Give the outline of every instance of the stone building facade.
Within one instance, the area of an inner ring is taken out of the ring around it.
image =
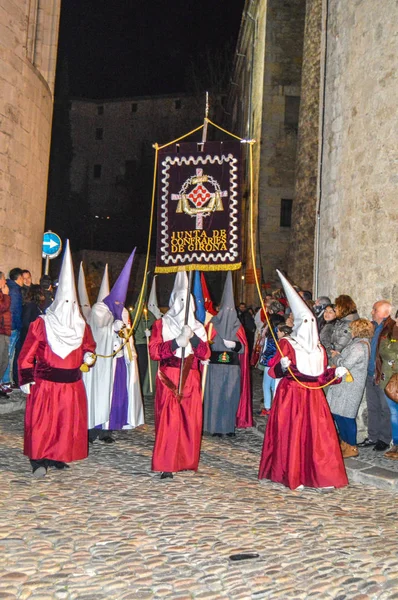
[[[328,295],[333,298],[344,292],[355,298],[362,316],[369,316],[372,304],[376,299],[387,298],[398,308],[398,284],[396,267],[398,255],[398,203],[396,197],[398,178],[397,123],[398,109],[396,101],[398,86],[396,22],[398,18],[398,4],[391,0],[376,5],[370,0],[348,3],[341,0],[307,0],[307,15],[304,54],[295,206],[289,274],[295,281],[313,289],[316,295]]]
[[[243,13],[228,104],[230,130],[242,137],[255,139],[254,154],[254,192],[255,202],[254,219],[257,230],[257,268],[261,267],[261,276],[264,287],[273,287],[278,284],[275,268],[287,269],[291,227],[291,218],[294,194],[298,120],[300,100],[301,70],[305,12],[305,0],[269,0],[265,2],[258,0],[247,0]],[[245,298],[248,303],[256,302],[257,293],[251,281],[253,269],[249,248],[246,242],[244,260],[245,266],[243,274],[246,278]],[[244,220],[248,224],[247,194]],[[247,227],[243,234],[247,242]],[[246,167],[246,181],[248,178],[248,167]]]
[[[0,223],[2,233],[0,239],[0,270],[7,272],[13,267],[30,268],[35,281],[39,278],[41,271],[41,252],[45,215],[47,182],[53,106],[53,100],[60,8],[60,0],[31,0],[19,1],[5,0],[1,3],[0,22]]]
[[[320,200],[319,261],[315,258],[319,293],[329,293],[333,296],[347,292],[357,301],[361,313],[368,316],[374,299],[387,298],[398,308],[398,205],[397,196],[398,174],[398,106],[397,102],[398,86],[398,38],[397,34],[398,4],[394,0],[350,2],[342,0],[329,0],[323,7],[328,10],[326,22],[326,54],[324,122],[322,140],[321,196]]]
[[[85,239],[78,242],[80,247],[113,250],[117,246],[119,250],[128,251],[129,247],[120,247],[121,237],[130,239],[129,245],[134,246],[139,238],[146,245],[146,238],[143,234],[148,228],[154,164],[154,143],[164,144],[201,125],[204,117],[204,99],[186,95],[173,95],[100,100],[71,99],[69,112],[73,157],[70,168],[71,195],[80,199],[80,207],[85,206]],[[201,141],[200,134],[188,139]]]

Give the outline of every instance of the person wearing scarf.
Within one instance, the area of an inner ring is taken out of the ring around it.
[[[161,471],[161,478],[173,478],[173,472],[185,470],[197,470],[199,461],[201,443],[202,423],[201,381],[199,368],[200,362],[209,358],[210,351],[204,326],[195,317],[193,296],[189,295],[189,308],[187,325],[185,321],[188,284],[186,272],[178,272],[169,303],[169,311],[153,324],[149,347],[151,359],[159,362],[159,368],[156,378],[155,413],[155,442],[152,460],[152,471]],[[185,348],[181,391],[179,387],[182,352]]]
[[[59,284],[56,297],[44,315],[40,315],[30,326],[18,359],[20,387],[22,391],[28,394],[25,417],[24,454],[28,456],[31,462],[34,478],[46,476],[48,466],[63,469],[67,467],[67,462],[81,460],[87,457],[87,399],[80,368],[83,362],[88,366],[93,365],[95,360],[93,356],[96,347],[90,328],[80,314],[75,285],[69,243],[67,242],[59,279]]]
[[[327,355],[319,340],[316,317],[286,278],[277,270],[294,317],[293,331],[289,337],[280,340],[279,345],[283,358],[278,349],[275,361],[269,370],[269,376],[281,379],[277,389],[266,428],[258,477],[280,483],[292,489],[301,489],[305,487],[329,489],[344,487],[348,482],[336,429],[323,389],[319,388],[335,379],[334,383],[341,383],[340,378],[348,373],[346,367],[327,368]]]

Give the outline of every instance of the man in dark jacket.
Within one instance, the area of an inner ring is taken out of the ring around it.
[[[23,283],[22,270],[19,268],[13,268],[9,274],[9,279],[7,279],[7,285],[9,289],[9,293],[11,300],[11,335],[9,340],[8,359],[8,364],[5,372],[3,375],[1,382],[3,385],[3,391],[11,391],[18,388],[17,384],[13,379],[13,366],[16,353],[16,349],[18,342],[22,325],[22,289]]]
[[[389,447],[392,435],[391,424],[391,415],[383,390],[378,384],[380,380],[381,366],[381,360],[379,352],[380,339],[385,336],[387,331],[396,323],[391,318],[391,304],[386,300],[380,300],[373,305],[372,312],[372,319],[375,328],[373,337],[371,341],[371,349],[366,386],[366,398],[368,413],[368,437],[362,442],[357,445],[360,447],[367,447],[372,446],[375,451],[384,451]]]
[[[8,363],[8,356],[9,340],[11,333],[11,314],[10,309],[11,299],[9,295],[9,289],[3,272],[0,272],[0,380],[1,380],[6,370]],[[8,394],[0,387],[0,398],[9,398]]]

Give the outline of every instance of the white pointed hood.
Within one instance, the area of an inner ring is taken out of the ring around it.
[[[156,291],[156,274],[153,278],[153,280],[149,297],[147,305],[149,311],[154,315],[156,319],[162,318],[162,314],[158,306]]]
[[[87,321],[91,313],[91,308],[86,286],[85,277],[82,261],[80,264],[78,282],[78,289],[79,303],[80,309],[86,321]]]
[[[80,347],[82,343],[85,327],[85,321],[80,313],[76,291],[71,254],[69,244],[69,240],[67,240],[63,261],[59,277],[59,284],[57,290],[55,299],[42,317],[45,322],[46,333],[48,342],[50,347],[53,352],[62,358],[66,358],[70,353]]]
[[[324,372],[324,355],[319,340],[318,327],[317,329],[316,317],[290,283],[279,270],[276,270],[280,279],[286,296],[294,317],[294,322],[292,334],[290,336],[294,343],[292,344],[295,350],[298,370],[306,375],[317,376]]]
[[[102,302],[104,298],[108,296],[110,292],[109,278],[108,269],[108,264],[106,264],[100,288],[97,299],[97,302]]]
[[[186,308],[188,285],[188,279],[185,271],[179,271],[176,276],[173,289],[169,301],[169,309],[163,317],[162,335],[164,341],[174,340],[179,335],[184,325]],[[187,323],[198,337],[204,341],[207,339],[206,332],[203,325],[195,317],[195,308],[194,299],[191,293],[190,297],[188,319]],[[190,342],[184,351],[186,357],[193,352]],[[181,348],[178,348],[175,355],[181,357]]]

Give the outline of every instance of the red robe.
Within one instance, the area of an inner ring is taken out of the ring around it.
[[[63,359],[53,352],[47,342],[44,319],[39,318],[30,325],[28,333],[18,359],[20,385],[35,381],[27,398],[25,421],[24,454],[33,460],[46,459],[64,462],[69,462],[86,458],[88,454],[87,413],[87,399],[80,369],[85,352],[94,352],[96,347],[90,327],[86,325],[82,345]]]
[[[253,426],[253,416],[252,399],[249,362],[249,355],[250,351],[248,345],[246,335],[242,325],[237,332],[238,339],[244,347],[244,354],[239,354],[239,358],[241,370],[241,382],[240,386],[241,394],[238,408],[236,416],[236,428],[248,428]]]
[[[153,326],[149,345],[151,360],[160,361],[159,369],[156,378],[155,413],[155,431],[156,435],[152,461],[152,471],[173,472],[185,470],[197,470],[199,461],[202,431],[202,421],[203,413],[201,393],[201,379],[199,369],[200,361],[210,358],[210,350],[207,342],[200,341],[197,347],[193,348],[194,358],[183,389],[182,398],[180,403],[175,393],[165,384],[162,374],[178,389],[181,359],[175,356],[175,352],[172,348],[173,340],[163,342],[162,333],[162,320],[158,319]]]
[[[336,430],[323,390],[319,389],[310,390],[301,386],[288,372],[279,383],[266,428],[259,471],[259,479],[266,478],[294,489],[301,485],[317,488],[333,486],[337,488],[346,486],[348,481]],[[301,374],[295,367],[296,361],[295,351],[287,340],[282,339],[279,343],[284,356],[288,356],[292,363],[290,367],[297,378],[310,387],[322,385],[333,379],[335,370],[326,368],[327,364],[326,353],[324,353],[325,372],[318,377],[312,377]],[[279,377],[278,368],[281,357],[280,353],[269,373],[273,377]]]

